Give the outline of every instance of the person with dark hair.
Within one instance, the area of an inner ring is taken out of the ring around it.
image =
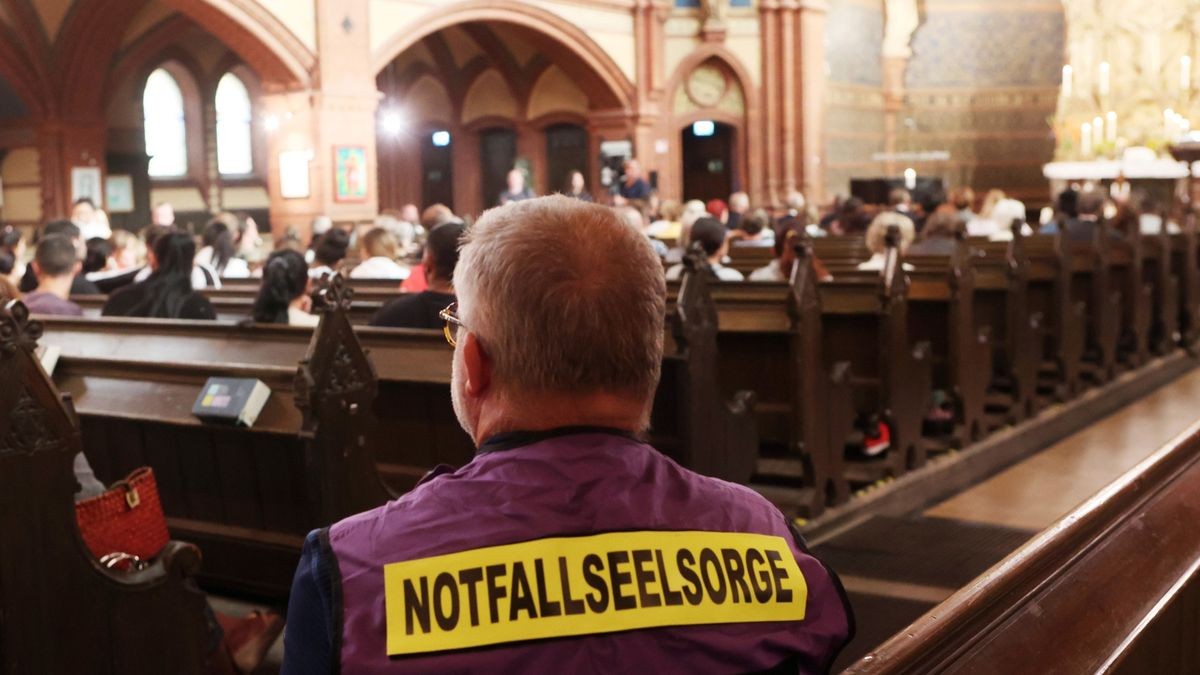
[[[689,244],[699,242],[708,260],[710,270],[717,279],[725,281],[743,281],[744,277],[740,272],[732,268],[725,267],[722,262],[728,249],[727,231],[724,225],[714,217],[702,217],[695,221],[691,228],[689,236]],[[666,280],[676,280],[681,277],[683,270],[683,263],[672,266],[666,273]]]
[[[192,272],[195,253],[195,243],[190,235],[172,231],[157,238],[149,254],[151,274],[143,281],[121,289],[112,294],[102,309],[102,315],[134,317],[212,320],[216,318],[216,314],[210,302],[202,295],[194,290],[192,283]]]
[[[806,227],[800,219],[784,220],[775,231],[774,249],[775,257],[771,262],[764,266],[755,270],[747,277],[748,281],[759,282],[779,282],[788,281],[796,261],[795,242],[805,235]],[[813,255],[813,264],[819,281],[828,281],[834,278],[820,260]]]
[[[262,282],[252,310],[252,320],[261,323],[271,323],[306,326],[317,326],[320,318],[310,313],[311,301],[308,295],[310,284],[307,266],[301,253],[288,249],[271,252],[263,269]]]
[[[732,246],[736,248],[743,247],[758,248],[774,246],[774,231],[770,228],[771,219],[766,210],[760,208],[751,213],[740,218],[738,226],[730,232],[729,238]]]
[[[79,273],[81,264],[77,257],[74,243],[64,235],[48,235],[38,245],[32,265],[35,270],[39,283],[36,289],[25,296],[24,301],[31,313],[38,314],[69,316],[82,316],[82,309],[76,304],[69,301],[70,290],[73,278]]]
[[[70,221],[66,220],[56,220],[48,223],[43,230],[43,237],[51,235],[63,235],[71,241],[76,251],[76,259],[81,262],[84,258],[86,250],[81,234],[80,228]],[[76,274],[70,289],[70,295],[93,295],[100,294],[100,289],[93,283],[85,278],[83,274]],[[30,292],[38,287],[39,281],[32,265],[26,267],[25,273],[20,284],[20,290],[26,293]]]
[[[842,202],[836,218],[828,224],[829,233],[835,235],[849,235],[865,233],[870,219],[865,212],[863,199],[856,197],[849,197]]]
[[[564,195],[570,197],[586,202],[593,202],[594,199],[591,193],[586,190],[586,182],[583,173],[577,170],[568,171],[567,179],[563,191]]]
[[[245,260],[237,257],[237,240],[239,229],[242,225],[238,218],[230,213],[224,212],[211,219],[206,225],[201,235],[201,248],[196,255],[196,266],[212,273],[213,277],[242,278],[249,278],[249,268]],[[214,286],[219,288],[219,283]]]
[[[91,238],[86,241],[86,251],[82,266],[82,270],[84,275],[103,271],[108,265],[109,257],[112,253],[112,247],[107,239],[99,238]]]
[[[909,248],[909,255],[949,255],[954,252],[958,236],[965,232],[965,223],[961,220],[956,209],[949,211],[935,211],[928,219],[924,228],[921,233],[921,238]]]
[[[316,241],[314,249],[314,260],[309,272],[310,278],[318,279],[327,274],[332,274],[342,260],[346,257],[350,242],[350,235],[344,230],[336,228],[328,231]]]
[[[439,328],[444,324],[438,313],[455,300],[452,279],[458,260],[460,242],[466,232],[466,226],[460,222],[450,222],[435,227],[429,232],[422,263],[427,282],[427,289],[419,293],[403,295],[382,307],[371,319],[370,326],[400,328]]]
[[[1100,229],[1106,229],[1109,237],[1114,238],[1120,238],[1120,232],[1105,227],[1103,215],[1106,200],[1104,195],[1100,190],[1090,189],[1078,193],[1075,208],[1078,216],[1066,219],[1064,232],[1068,240],[1072,242],[1086,243],[1094,241],[1095,233]],[[1041,228],[1041,234],[1058,234],[1060,226],[1058,222],[1051,222]]]

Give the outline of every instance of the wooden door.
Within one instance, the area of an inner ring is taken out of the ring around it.
[[[728,200],[734,186],[733,163],[734,129],[726,124],[714,123],[711,135],[696,136],[695,125],[688,125],[682,132],[683,164],[683,198],[704,200],[717,199]]]

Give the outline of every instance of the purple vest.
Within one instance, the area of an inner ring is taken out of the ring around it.
[[[849,637],[850,613],[833,574],[800,547],[781,512],[752,490],[685,470],[649,446],[618,434],[599,431],[551,437],[515,448],[482,454],[460,469],[425,482],[399,499],[331,526],[329,540],[339,570],[343,610],[340,662],[343,673],[440,672],[661,672],[721,673],[766,670],[792,659],[803,672],[825,672]],[[781,610],[803,618],[764,619],[760,612]],[[481,637],[492,644],[462,642]]]

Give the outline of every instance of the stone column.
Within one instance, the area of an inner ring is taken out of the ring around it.
[[[828,6],[825,0],[803,0],[799,6],[797,28],[800,62],[801,104],[799,112],[799,170],[801,189],[811,203],[823,203],[826,197],[824,176],[826,160],[826,150],[824,142],[826,77],[824,47],[826,18]]]

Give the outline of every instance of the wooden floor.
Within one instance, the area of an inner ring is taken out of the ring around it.
[[[913,621],[1037,533],[1046,528],[1189,427],[1200,415],[1200,370],[1195,370],[1019,463],[942,502],[903,518],[875,517],[817,546],[814,552],[838,572],[854,606],[858,625],[857,635],[834,666],[837,672]]]

